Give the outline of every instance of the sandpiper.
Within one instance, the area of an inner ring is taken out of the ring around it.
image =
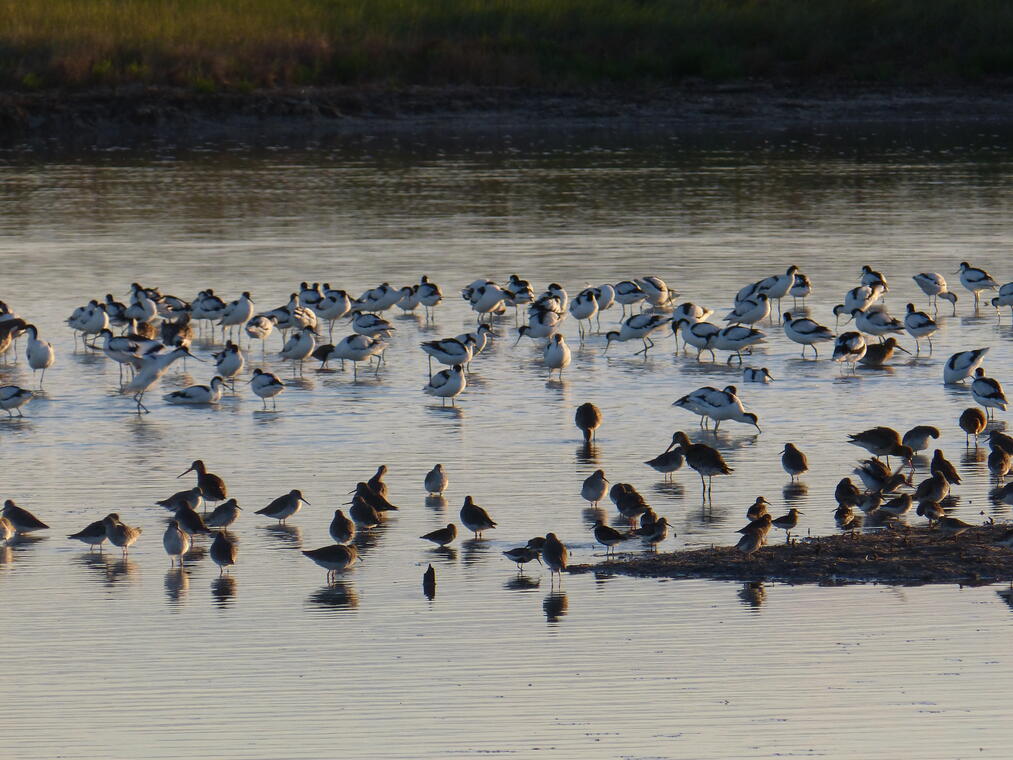
[[[294,489],[287,494],[280,496],[275,499],[265,507],[255,512],[257,514],[261,514],[284,523],[287,518],[293,515],[301,509],[303,503],[308,505],[311,503],[303,498],[301,491],[297,489]]]
[[[349,515],[358,527],[369,529],[375,527],[381,523],[383,519],[380,514],[368,501],[356,495],[352,500]]]
[[[786,531],[786,540],[790,541],[791,531],[795,529],[798,523],[798,516],[803,513],[796,508],[791,508],[787,514],[771,520],[771,526]]]
[[[217,533],[210,547],[210,556],[213,562],[220,567],[220,576],[227,570],[226,569],[236,563],[238,548],[236,542],[224,531]]]
[[[942,474],[937,472],[927,479],[922,481],[915,490],[914,499],[919,502],[924,502],[928,501],[937,502],[943,501],[949,494],[950,489],[948,481]]]
[[[194,470],[197,475],[197,485],[201,490],[205,504],[209,501],[218,502],[227,498],[227,488],[223,479],[217,475],[207,471],[205,464],[202,460],[195,460],[188,469],[176,477],[181,477]]]
[[[241,510],[235,498],[232,498],[215,508],[205,520],[205,525],[209,528],[226,529],[235,522]]]
[[[386,499],[388,492],[387,484],[382,479],[386,475],[388,467],[382,464],[378,466],[376,473],[365,483],[377,494]]]
[[[347,569],[358,560],[358,551],[354,545],[335,544],[312,550],[301,552],[307,557],[328,571],[327,575],[328,579],[333,579],[337,572]]]
[[[978,436],[984,431],[987,424],[987,418],[985,412],[975,407],[971,407],[964,410],[961,414],[958,421],[959,426],[965,433],[965,445],[968,444],[969,437],[973,435],[975,439],[975,444],[977,448]]]
[[[184,505],[194,509],[201,503],[201,491],[199,487],[193,488],[178,492],[167,498],[154,502],[159,505],[174,513]]]
[[[930,464],[930,473],[934,474],[938,473],[942,474],[949,484],[957,485],[961,483],[961,478],[957,472],[953,464],[947,460],[940,449],[936,449]]]
[[[785,444],[782,453],[781,462],[784,470],[789,475],[792,482],[800,475],[809,470],[807,456],[793,444],[789,442]]]
[[[662,453],[650,460],[643,462],[657,471],[665,475],[667,479],[671,479],[672,473],[678,470],[682,467],[684,460],[684,456],[682,450],[677,448],[678,440],[673,434],[672,440]]]
[[[419,538],[430,541],[440,547],[445,547],[456,539],[457,535],[457,530],[456,525],[452,523],[448,523],[446,527],[438,529],[423,535]]]
[[[469,494],[465,499],[464,503],[460,511],[460,517],[461,521],[466,528],[474,533],[475,538],[480,538],[483,531],[497,527],[497,523],[494,522],[485,509],[475,503]]]
[[[575,424],[582,431],[585,442],[590,443],[594,438],[595,432],[602,422],[602,414],[598,407],[592,403],[589,402],[579,405],[575,413]]]
[[[606,549],[606,557],[609,557],[610,552],[614,553],[614,546],[619,543],[631,537],[624,534],[605,524],[603,520],[598,520],[593,527],[593,534],[597,543],[602,544]]]
[[[541,550],[542,559],[545,565],[549,567],[550,571],[550,575],[559,573],[561,581],[562,572],[567,569],[568,551],[566,547],[558,538],[555,533],[550,532],[546,534],[544,544]]]
[[[426,475],[424,481],[424,487],[429,495],[440,495],[445,491],[448,485],[448,478],[443,468],[442,464],[436,464]]]
[[[339,544],[346,544],[352,541],[356,532],[355,522],[343,513],[342,509],[336,509],[332,520],[329,526],[329,531],[330,535],[335,542]]]
[[[605,476],[604,470],[599,469],[583,481],[581,492],[582,498],[589,502],[595,507],[607,492],[609,482]]]
[[[133,527],[122,523],[116,513],[111,513],[102,520],[107,533],[107,538],[112,544],[121,548],[124,555],[126,555],[130,546],[137,541],[143,530],[138,527]]]
[[[183,556],[189,550],[191,543],[191,539],[187,532],[182,531],[176,520],[171,520],[163,536],[163,545],[170,558],[170,567],[175,566],[177,558],[181,568],[184,563]]]
[[[693,469],[700,475],[704,496],[712,491],[712,478],[716,475],[727,475],[734,471],[728,466],[721,455],[716,449],[704,444],[692,444],[684,432],[679,431],[675,435],[679,437],[679,443],[688,464]]]
[[[875,367],[882,366],[892,358],[895,351],[898,350],[910,354],[896,339],[891,336],[881,343],[871,343],[867,345],[866,350],[863,356],[858,362],[864,366]]]
[[[912,428],[905,433],[902,438],[902,444],[910,447],[913,451],[918,452],[926,450],[929,446],[929,439],[938,439],[940,435],[939,429],[933,426],[923,425],[919,425]]]
[[[937,502],[926,501],[918,504],[916,510],[916,514],[924,517],[929,520],[930,526],[934,525],[936,521],[945,516],[944,508]]]
[[[17,506],[13,500],[6,499],[2,511],[2,516],[10,521],[17,533],[27,533],[38,530],[48,529],[50,527],[40,520],[27,510]]]
[[[987,463],[990,473],[995,477],[998,482],[1002,482],[1013,467],[1013,459],[1005,450],[997,446],[993,446],[988,456]]]
[[[844,477],[837,485],[835,491],[835,499],[840,506],[857,506],[861,495],[861,493],[857,486],[852,482],[850,478]]]
[[[769,504],[763,496],[757,496],[754,502],[747,510],[746,516],[748,520],[753,521],[767,514]]]
[[[190,535],[211,533],[201,515],[185,504],[179,508],[174,515],[173,521],[177,523],[179,529]]]
[[[516,564],[520,573],[523,569],[523,565],[533,560],[537,560],[541,565],[540,550],[528,546],[523,546],[505,550],[502,554]]]
[[[68,536],[69,539],[78,540],[86,544],[91,548],[97,546],[101,549],[101,545],[107,538],[105,526],[102,520],[98,520],[91,523],[81,530],[74,534]]]

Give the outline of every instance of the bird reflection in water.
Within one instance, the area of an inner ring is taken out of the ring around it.
[[[807,485],[799,481],[785,485],[782,490],[782,495],[784,500],[789,506],[798,507],[806,502],[806,498],[808,494],[808,489]]]
[[[504,588],[511,591],[519,591],[523,592],[535,590],[540,587],[540,578],[523,575],[516,575],[505,582]]]
[[[656,481],[651,487],[654,492],[673,498],[683,498],[685,493],[685,488],[681,483],[674,481],[663,481]]]
[[[442,563],[449,564],[456,564],[458,557],[458,553],[457,549],[451,546],[444,546],[440,547],[433,547],[428,553],[439,559]]]
[[[582,519],[589,528],[593,526],[600,521],[608,525],[608,515],[605,509],[598,507],[590,507],[582,510]]]
[[[186,595],[189,588],[189,575],[185,568],[179,567],[175,567],[168,570],[165,576],[164,583],[165,591],[171,605],[175,606],[179,604]]]
[[[8,546],[0,547],[0,565],[6,565],[12,563],[14,558],[13,550]]]
[[[311,594],[307,601],[314,606],[326,610],[338,611],[357,608],[359,604],[359,598],[355,590],[349,585],[342,581],[335,581]]]
[[[205,558],[207,554],[207,550],[204,546],[192,543],[190,549],[183,557],[183,561],[186,563],[195,563]]]
[[[277,548],[302,547],[300,526],[284,524],[271,524],[258,526],[262,530],[268,533],[280,545],[271,548]]]
[[[216,605],[219,609],[224,609],[230,606],[236,594],[237,584],[235,577],[228,575],[221,575],[211,581],[211,593]]]
[[[961,464],[972,467],[978,470],[983,470],[987,460],[989,449],[982,447],[975,447],[977,448],[965,449],[961,455]]]
[[[445,497],[441,495],[434,496],[429,496],[425,497],[425,506],[436,511],[443,511],[446,507],[448,503]]]
[[[579,444],[576,450],[575,455],[576,462],[580,464],[597,465],[599,461],[599,456],[600,450],[598,446],[592,442],[588,442]]]
[[[766,592],[765,588],[762,582],[746,582],[737,593],[741,603],[745,606],[755,609],[761,607],[765,600]]]
[[[565,616],[568,612],[568,598],[566,593],[562,591],[553,591],[545,597],[543,604],[543,608],[548,623],[553,624],[558,623],[561,617]]]
[[[430,564],[423,576],[423,592],[427,599],[431,601],[436,597],[436,576],[435,571],[431,564]]]
[[[488,557],[490,553],[489,543],[481,539],[470,539],[461,542],[461,547],[463,551],[463,563],[466,565],[473,565]]]
[[[596,572],[594,574],[594,583],[597,588],[602,588],[610,581],[616,577],[613,573]]]

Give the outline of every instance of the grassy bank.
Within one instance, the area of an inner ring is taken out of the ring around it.
[[[563,0],[0,0],[0,86],[25,90],[141,83],[180,86],[205,91],[283,86],[359,84],[404,85],[478,84],[549,87],[583,86],[600,83],[676,83],[693,76],[716,81],[748,77],[807,80],[816,79],[915,84],[1013,75],[1013,4],[990,0]]]

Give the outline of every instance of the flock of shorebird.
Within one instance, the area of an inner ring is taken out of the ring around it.
[[[729,364],[769,337],[760,327],[777,314],[784,336],[819,361],[818,343],[833,343],[832,359],[845,367],[885,365],[896,351],[908,352],[893,336],[907,333],[918,351],[940,327],[932,316],[908,303],[903,319],[891,317],[882,300],[889,288],[884,276],[864,265],[857,283],[832,310],[836,320],[854,321],[855,329],[839,333],[809,317],[803,305],[813,286],[808,277],[795,266],[739,289],[723,327],[708,321],[714,310],[685,301],[656,276],[585,288],[572,298],[556,283],[538,295],[528,282],[513,274],[505,285],[479,278],[460,291],[478,317],[475,331],[420,344],[429,361],[429,378],[422,391],[452,404],[467,387],[468,367],[491,343],[495,318],[526,308],[526,323],[516,328],[517,337],[544,341],[542,356],[550,375],[569,366],[572,352],[560,330],[567,316],[577,321],[580,341],[600,327],[601,313],[618,305],[623,312],[617,328],[604,333],[605,352],[615,343],[639,340],[644,358],[655,345],[651,335],[667,329],[700,359],[704,353],[727,352]],[[328,285],[302,283],[284,306],[258,313],[249,292],[228,303],[208,288],[189,301],[134,283],[126,305],[108,295],[78,308],[66,321],[87,349],[101,351],[119,367],[122,392],[132,394],[138,413],[148,412],[143,397],[176,360],[189,356],[197,330],[221,328],[221,350],[212,354],[217,372],[208,385],[194,385],[164,394],[166,404],[215,405],[251,362],[241,334],[265,344],[276,330],[283,336],[279,358],[293,362],[293,373],[301,373],[304,360],[353,362],[353,377],[360,362],[371,361],[379,373],[396,329],[382,314],[393,307],[408,313],[424,307],[427,319],[444,298],[440,288],[424,275],[417,284],[396,289],[385,283],[354,298]],[[961,477],[937,448],[930,463],[930,477],[914,485],[915,461],[941,433],[936,427],[921,424],[903,435],[885,426],[853,434],[850,441],[874,455],[854,470],[865,490],[846,477],[836,486],[836,523],[851,531],[863,525],[886,525],[913,508],[944,534],[956,536],[971,526],[946,514],[942,504]],[[241,511],[222,481],[197,460],[187,472],[197,472],[197,486],[158,503],[174,512],[162,540],[171,561],[182,563],[194,535],[217,530],[209,555],[224,571],[236,561],[237,546],[227,530]],[[639,537],[653,549],[670,535],[668,519],[657,515],[630,483],[610,483],[600,468],[584,481],[580,495],[595,506],[607,493],[630,528],[621,531],[598,520],[592,533],[609,555],[620,542]],[[392,509],[381,467],[372,479],[357,484],[348,515],[337,509],[329,530],[335,544],[303,553],[331,575],[356,563],[355,531],[376,527]],[[943,364],[944,383],[970,382],[971,397],[980,405],[962,413],[958,425],[977,442],[995,411],[1008,408],[1002,385],[982,369],[988,347],[959,351]],[[732,473],[718,450],[679,431],[664,452],[645,463],[668,478],[685,464],[699,474],[704,499],[711,496],[713,477]],[[758,415],[745,409],[736,387],[704,387],[678,398],[673,405],[699,415],[701,428],[731,420],[760,428]],[[42,383],[55,358],[53,346],[40,338],[37,328],[0,302],[0,357],[17,351],[17,340],[26,335],[25,358]],[[795,531],[801,512],[794,508],[776,519],[767,512],[768,502],[760,496],[750,508],[736,548],[748,556],[762,547],[771,528]],[[520,567],[535,559],[555,573],[566,569],[568,550],[553,532],[504,553]],[[69,537],[96,547],[107,541],[126,551],[142,532],[122,522],[114,512]],[[987,272],[963,262],[958,270],[961,284],[973,294],[976,310],[985,290],[998,290],[990,305],[1013,309],[1013,282],[1000,285]],[[8,499],[0,519],[0,542],[48,526]],[[1012,468],[1013,439],[992,428],[988,468],[1000,484]],[[957,297],[939,273],[920,273],[912,278],[929,298],[933,316],[941,298],[956,312]],[[257,366],[247,381],[254,394],[275,406],[286,385],[277,375]],[[460,510],[460,522],[478,538],[497,524],[469,495]],[[258,513],[284,522],[308,503],[297,489],[272,501]],[[576,409],[575,422],[589,444],[602,420],[601,410],[587,402]],[[0,386],[0,406],[13,416],[34,397],[28,388]],[[782,465],[792,480],[809,470],[806,455],[791,442],[782,449]],[[442,547],[457,539],[457,526],[453,523],[421,537]],[[438,464],[424,480],[427,493],[442,494],[448,476]],[[353,332],[336,343],[322,343],[324,324],[332,341],[335,322],[346,319]],[[769,383],[774,379],[766,368],[743,367],[743,382]],[[997,499],[1013,505],[1013,485],[996,490]],[[781,301],[791,296],[794,308],[782,312]],[[223,501],[203,516],[196,508]],[[432,373],[432,360],[450,368]],[[888,466],[891,455],[900,461],[896,470]]]

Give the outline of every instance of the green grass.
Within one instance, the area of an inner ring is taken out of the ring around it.
[[[140,83],[179,85],[201,91],[299,85],[376,84],[389,86],[459,84],[560,87],[607,83],[672,84],[691,76],[721,81],[748,77],[796,80],[823,79],[912,83],[967,80],[1013,75],[1013,4],[999,0],[0,0],[0,85],[21,90]]]

